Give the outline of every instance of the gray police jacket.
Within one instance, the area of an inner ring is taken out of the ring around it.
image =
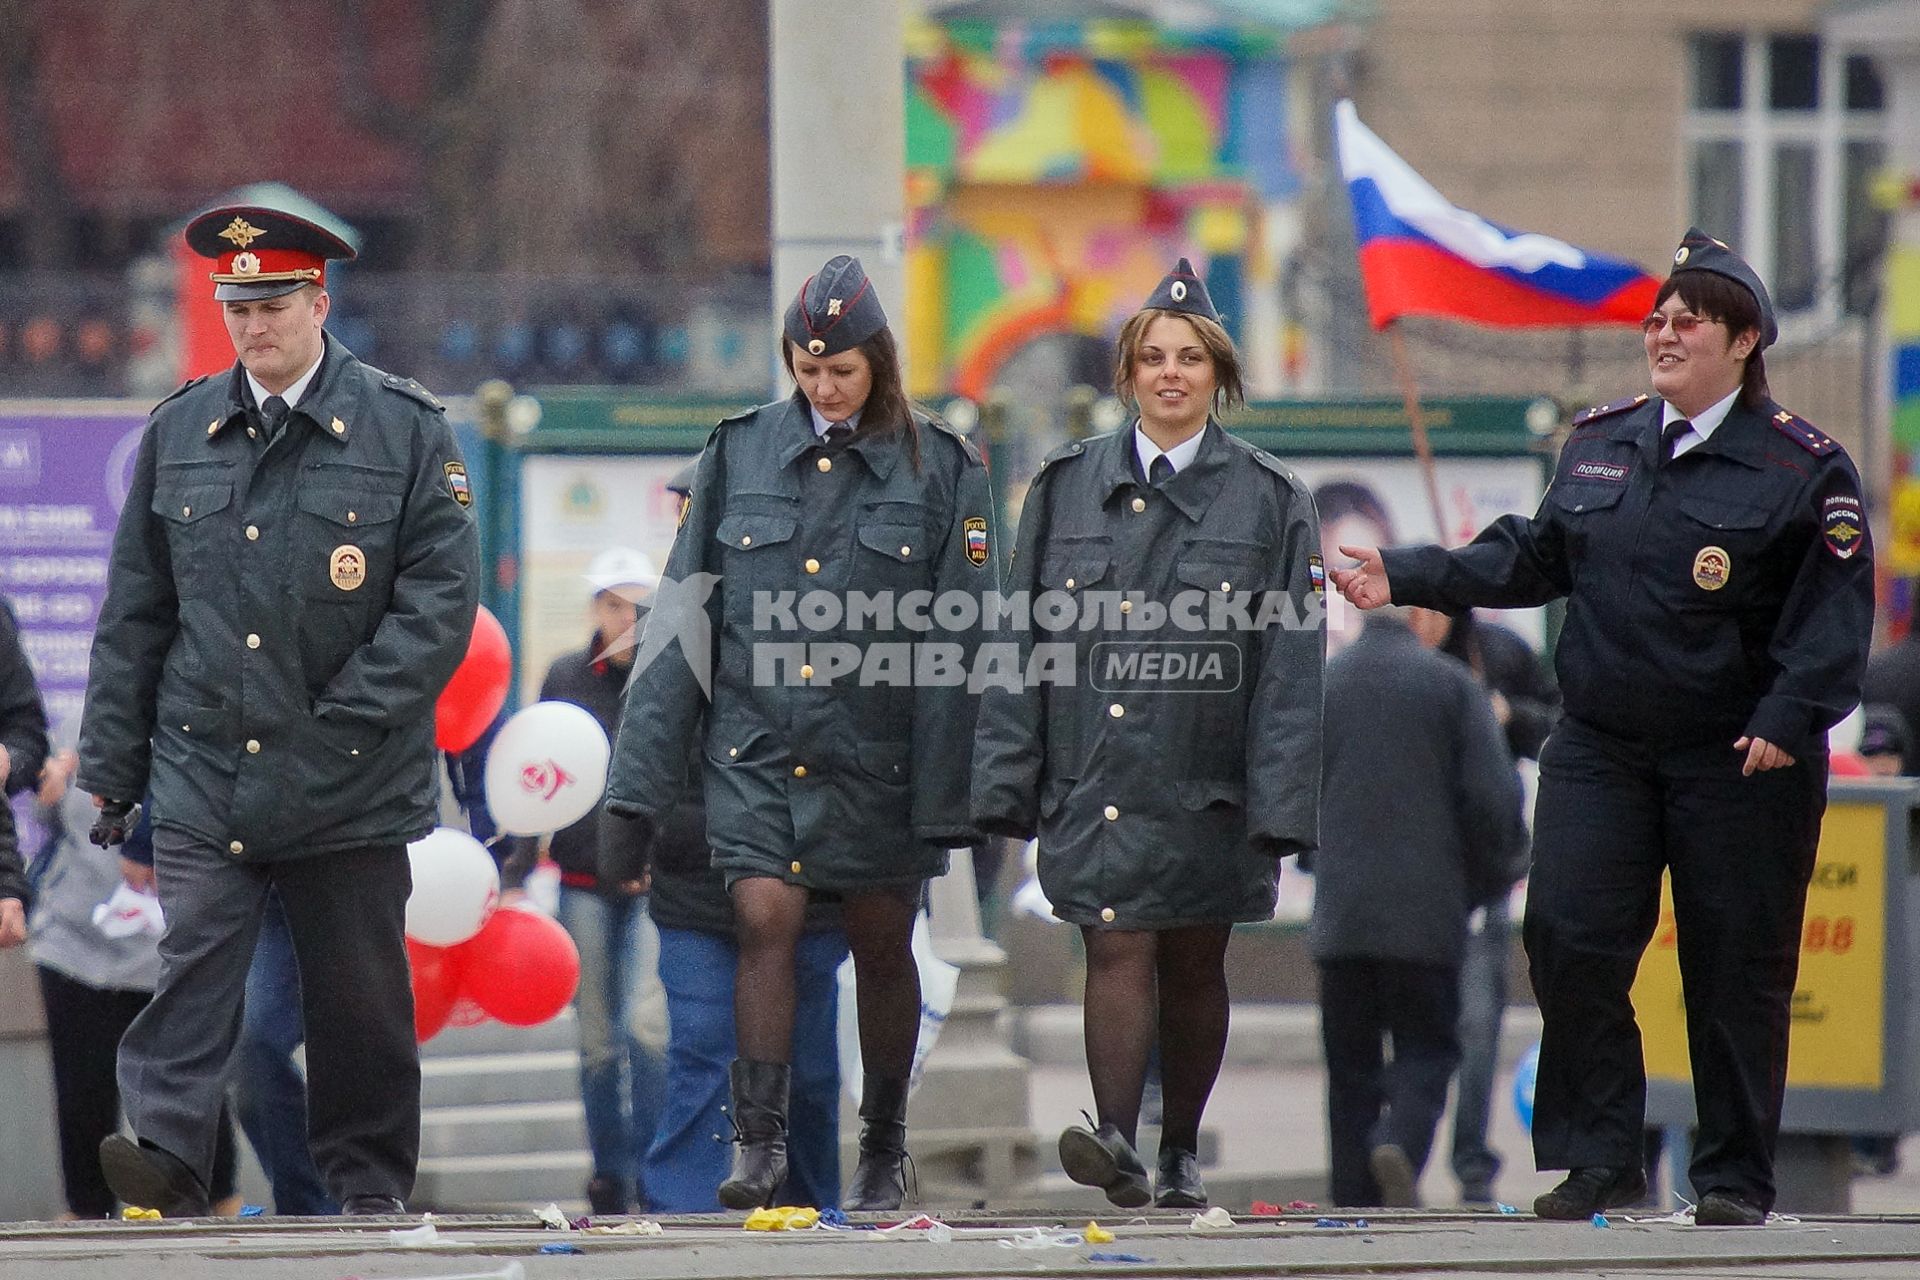
[[[1324,590],[1317,519],[1309,493],[1282,463],[1209,422],[1197,457],[1156,491],[1137,474],[1132,428],[1068,445],[1047,459],[1026,498],[1008,589],[1036,598],[1035,618],[1052,617],[1019,635],[1026,654],[1064,645],[1072,679],[1041,679],[1018,692],[992,687],[985,694],[974,762],[974,817],[983,830],[1039,839],[1039,878],[1058,916],[1073,923],[1144,928],[1266,919],[1274,910],[1279,856],[1310,851],[1317,844],[1325,639]],[[1071,627],[1057,627],[1064,613],[1042,606],[1048,595],[1074,602]]]
[[[192,381],[156,408],[142,441],[113,547],[108,593],[96,631],[79,746],[78,787],[96,796],[129,800],[153,792],[156,823],[207,838],[248,860],[276,860],[415,838],[433,829],[435,809],[434,703],[467,648],[477,604],[477,542],[465,470],[441,405],[419,385],[365,366],[331,337],[313,383],[270,443],[249,400],[243,371]]]
[[[607,807],[658,829],[686,784],[686,746],[701,734],[709,842],[716,867],[836,892],[914,881],[945,871],[947,849],[969,843],[969,751],[978,698],[966,680],[981,634],[977,605],[998,584],[990,539],[991,503],[986,467],[973,447],[942,423],[921,421],[917,468],[904,433],[862,434],[835,448],[816,440],[807,403],[799,394],[723,421],[708,440],[635,664],[611,769]],[[973,618],[928,609],[929,602],[950,592],[976,605]],[[880,612],[851,617],[852,593],[889,602]]]

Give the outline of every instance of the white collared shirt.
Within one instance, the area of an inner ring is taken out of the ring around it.
[[[1688,420],[1692,429],[1675,442],[1671,456],[1676,458],[1705,442],[1729,414],[1741,391],[1737,389],[1690,420],[1671,402],[1663,402],[1662,429],[1675,421]]]
[[[290,408],[297,405],[316,375],[319,365],[324,360],[325,350],[323,343],[322,353],[306,371],[283,392],[275,393],[268,390],[250,371],[246,371],[246,379],[255,399],[256,406],[263,407],[267,398],[277,393]]]
[[[1153,460],[1164,455],[1176,474],[1197,456],[1205,434],[1205,427],[1188,439],[1168,450],[1161,450],[1136,423],[1134,434],[1134,444],[1142,475],[1150,476]]]
[[[824,439],[829,429],[841,425],[857,430],[862,411],[856,411],[841,423],[836,423],[827,419],[809,403],[809,408],[814,432],[817,438]]]

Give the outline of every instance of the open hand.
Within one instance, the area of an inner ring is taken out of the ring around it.
[[[1352,557],[1360,562],[1357,566],[1331,569],[1331,573],[1335,586],[1349,603],[1362,610],[1370,610],[1391,603],[1390,586],[1379,549],[1374,547],[1357,547],[1342,545],[1338,548],[1341,554]]]

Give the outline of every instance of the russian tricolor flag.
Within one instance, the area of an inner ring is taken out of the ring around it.
[[[1352,203],[1360,265],[1374,327],[1382,328],[1404,314],[1436,315],[1502,327],[1550,327],[1640,322],[1651,310],[1660,281],[1630,262],[1586,251],[1549,236],[1514,232],[1452,205],[1360,121],[1350,100],[1335,107],[1335,134],[1339,161]]]

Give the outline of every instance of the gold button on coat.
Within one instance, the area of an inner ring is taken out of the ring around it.
[[[1131,614],[1133,607],[1133,603],[1129,600],[1123,600],[1120,605],[1120,611],[1124,614]]]
[[[743,547],[751,545],[752,539],[750,535],[743,535],[740,540]]]
[[[254,633],[249,633],[246,638],[246,644],[249,649],[258,649],[261,645],[261,639],[259,635]]]
[[[1131,505],[1132,510],[1137,513],[1144,512],[1147,504],[1144,498],[1137,497],[1132,500]]]
[[[238,840],[230,841],[229,850],[232,855],[239,855],[244,853],[244,843]]]
[[[796,875],[800,874],[802,870],[802,864],[799,860],[795,860],[790,863],[790,872]]]
[[[803,765],[796,765],[792,771],[795,778],[803,779],[807,776],[808,772],[807,768]]]
[[[903,545],[900,549],[900,553],[903,558],[911,555],[911,547],[907,545]]]
[[[256,739],[249,739],[245,744],[247,752],[251,754],[258,754],[261,749],[261,743]]]
[[[803,679],[810,680],[814,674],[814,668],[809,664],[803,664],[799,673]]]
[[[817,574],[820,570],[821,566],[819,561],[814,558],[808,558],[804,564],[805,571],[809,574]]]
[[[245,535],[249,541],[257,541],[260,535],[257,526],[249,525],[245,531]]]
[[[1123,705],[1119,703],[1110,704],[1109,711],[1109,715],[1114,718],[1122,718],[1125,714],[1125,709]]]
[[[816,464],[818,471],[824,473],[832,471],[832,463],[830,459],[823,456],[817,460]]]
[[[1111,922],[1117,917],[1114,909],[1110,907],[1102,908],[1100,915],[1103,922]]]
[[[1103,811],[1104,816],[1107,820],[1112,821],[1116,820],[1120,815],[1118,808],[1110,804],[1105,807]]]
[[[728,750],[728,754],[729,758],[736,758],[739,754],[739,747],[730,747]]]

